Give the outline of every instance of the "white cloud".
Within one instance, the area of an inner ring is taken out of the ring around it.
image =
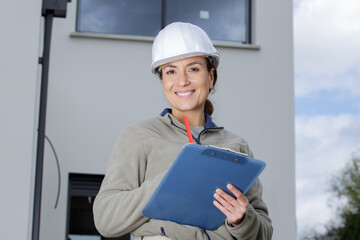
[[[354,85],[360,90],[360,84],[358,80],[360,76],[360,5],[360,1],[356,0],[347,0],[343,1],[331,0],[295,0],[294,5],[294,31],[296,90],[297,96],[303,96],[313,91],[320,89],[330,89],[339,87],[354,91]]]
[[[360,96],[360,65],[359,68],[346,72],[330,74],[323,73],[321,74],[314,74],[302,72],[297,74],[295,81],[295,97],[305,97],[309,95],[314,92],[321,90],[339,90],[344,91],[352,97],[356,98]]]
[[[296,117],[296,167],[297,211],[298,229],[300,234],[308,227],[315,227],[319,230],[321,225],[329,221],[334,215],[333,211],[329,208],[328,203],[329,197],[331,196],[328,190],[329,186],[329,180],[333,174],[343,167],[346,161],[350,159],[353,153],[360,149],[360,114],[354,115],[346,114],[348,115],[330,116]]]

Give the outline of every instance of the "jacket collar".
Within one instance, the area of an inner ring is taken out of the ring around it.
[[[223,127],[218,127],[212,120],[211,116],[205,113],[204,112],[205,120],[205,124],[204,129],[223,129]],[[166,108],[162,111],[161,116],[163,117],[168,114],[171,114],[172,117],[172,109],[168,108]]]

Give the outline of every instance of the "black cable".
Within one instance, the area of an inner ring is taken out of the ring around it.
[[[203,231],[206,235],[208,239],[208,240],[212,240],[211,239],[206,230],[204,229],[202,229]]]
[[[61,186],[61,175],[59,161],[54,147],[52,143],[49,138],[45,135],[45,139],[47,140],[51,147],[54,154],[57,165],[58,173],[58,188],[57,195],[54,208],[55,210],[57,207],[57,206],[59,198]]]

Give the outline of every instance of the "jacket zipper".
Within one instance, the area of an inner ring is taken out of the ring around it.
[[[204,128],[199,134],[198,138],[195,138],[191,133],[192,138],[194,139],[197,144],[202,145],[200,140],[202,133],[203,133],[208,130],[218,130],[223,129],[222,127],[218,127],[216,128],[206,128],[206,129]],[[184,132],[185,132],[185,135],[187,135],[186,129],[184,129],[176,125],[171,121],[171,124]]]

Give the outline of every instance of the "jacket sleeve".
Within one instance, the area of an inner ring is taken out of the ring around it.
[[[135,130],[128,128],[123,132],[118,141],[112,154],[107,168],[106,173],[99,192],[94,202],[93,210],[95,225],[100,234],[106,237],[117,237],[128,233],[139,227],[145,222],[149,220],[149,218],[142,216],[141,212],[146,203],[166,173],[161,174],[154,178],[148,181],[144,181],[145,177],[146,161],[146,146],[143,145],[142,139],[137,136]]]

